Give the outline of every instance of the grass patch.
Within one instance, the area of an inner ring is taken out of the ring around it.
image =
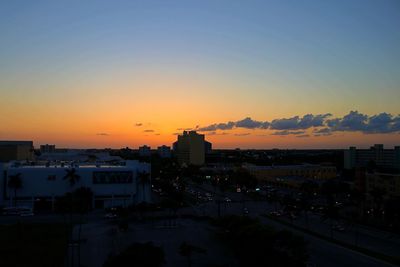
[[[67,244],[67,232],[65,226],[62,224],[16,224],[12,225],[0,225],[0,256],[1,266],[25,267],[56,267],[64,265],[64,260]]]

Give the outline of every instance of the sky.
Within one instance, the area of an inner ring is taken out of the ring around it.
[[[0,2],[0,140],[33,140],[36,146],[47,143],[73,148],[134,147],[145,144],[155,147],[162,144],[171,145],[183,128],[203,132],[215,148],[343,148],[350,146],[367,147],[377,142],[389,146],[400,145],[400,2],[396,0],[326,0],[284,1],[250,0],[155,1],[89,0],[81,1],[5,0]]]

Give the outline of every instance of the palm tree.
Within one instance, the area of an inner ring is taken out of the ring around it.
[[[17,202],[17,190],[21,188],[22,188],[22,184],[21,173],[18,173],[14,175],[10,175],[9,178],[8,183],[8,187],[12,188],[14,191],[14,205],[16,208]]]
[[[142,172],[138,172],[137,175],[139,184],[143,185],[142,186],[143,202],[147,201],[146,200],[146,196],[145,191],[146,183],[147,185],[150,181],[150,175],[149,173],[145,171],[140,171]]]
[[[80,176],[76,174],[76,169],[74,168],[70,168],[72,169],[66,169],[67,174],[65,175],[63,179],[69,181],[71,187],[75,185],[80,179]]]
[[[70,229],[69,234],[69,241],[70,243],[73,237],[72,215],[73,211],[73,196],[72,187],[80,180],[80,176],[76,173],[76,169],[74,168],[70,168],[72,169],[66,169],[66,173],[67,172],[63,179],[66,180],[68,180],[71,187],[70,198],[70,216],[69,214],[70,220],[69,225]],[[73,265],[74,262],[74,253],[72,250],[71,257],[71,261]],[[80,246],[79,249],[80,251]]]

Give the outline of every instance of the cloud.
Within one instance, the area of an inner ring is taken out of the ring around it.
[[[249,117],[246,117],[245,119],[237,121],[235,124],[235,127],[240,128],[253,129],[260,128],[265,129],[269,127],[269,122],[265,122],[253,120]]]
[[[305,131],[295,131],[284,130],[280,131],[277,131],[271,134],[274,135],[282,136],[291,135],[298,135],[305,134]]]
[[[249,117],[236,121],[231,121],[219,123],[215,123],[210,125],[201,127],[198,124],[194,129],[201,132],[210,132],[207,134],[216,135],[218,131],[224,131],[231,130],[235,128],[268,130],[277,130],[271,135],[303,135],[305,130],[312,130],[313,136],[328,136],[338,131],[347,132],[361,132],[365,134],[391,133],[400,132],[400,115],[395,116],[385,112],[371,116],[355,111],[350,111],[346,116],[333,118],[331,113],[319,114],[307,114],[303,116],[295,116],[287,118],[274,119],[271,122],[254,120]]]
[[[295,137],[300,138],[306,138],[311,136],[308,134],[304,134],[302,135],[298,135]]]
[[[391,133],[400,131],[400,116],[394,117],[390,114],[385,112],[378,114],[370,116],[360,113],[357,111],[350,111],[349,113],[341,118],[337,118],[327,121],[328,128],[329,126],[332,131],[339,131],[362,132],[368,134]]]
[[[155,132],[155,131],[151,129],[147,129],[142,132],[150,133]]]
[[[196,130],[201,131],[209,131],[224,130],[228,130],[233,129],[233,128],[235,125],[235,123],[231,121],[230,122],[224,123],[213,124],[205,127],[200,127]]]
[[[111,135],[107,133],[102,132],[104,133],[98,133],[95,135],[100,136],[107,136]]]
[[[229,133],[223,132],[211,131],[213,132],[208,132],[207,134],[208,136],[213,135],[229,135]]]
[[[350,113],[346,115],[342,118],[337,118],[332,120],[328,120],[327,123],[330,128],[334,131],[363,131],[366,129],[368,118],[368,116],[360,113],[357,111],[350,111]]]
[[[135,123],[135,126],[138,127],[142,126],[144,124],[140,123]]]
[[[237,136],[247,136],[251,134],[249,133],[240,133],[236,134],[233,135]]]
[[[231,121],[224,123],[217,123],[209,125],[204,127],[200,127],[197,125],[195,129],[202,132],[222,130],[230,130],[234,128],[256,129],[258,128],[261,129],[267,129],[269,126],[269,122],[265,122],[253,120],[249,117],[247,117],[243,119],[235,122]]]
[[[291,130],[304,129],[308,129],[312,127],[320,127],[325,125],[325,119],[331,116],[330,112],[325,114],[319,114],[315,115],[311,114],[307,114],[302,117],[296,116],[289,118],[276,119],[271,122],[270,129],[279,130]]]

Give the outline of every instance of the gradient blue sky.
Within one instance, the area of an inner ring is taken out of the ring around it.
[[[87,144],[92,146],[136,144],[133,139],[154,144],[171,141],[177,128],[243,119],[248,116],[260,120],[272,120],[311,113],[318,114],[330,113],[340,118],[352,110],[357,110],[370,116],[384,111],[396,116],[400,113],[400,2],[396,0],[298,1],[45,1],[13,1],[0,2],[0,118],[7,126],[0,130],[0,139],[25,138],[76,146]],[[215,138],[223,146],[263,147],[272,145],[276,137],[255,142],[250,136],[246,138],[233,137],[228,145]],[[142,137],[132,125],[138,121],[151,123],[161,135]],[[98,132],[116,134],[121,142],[109,138],[93,141],[88,137]],[[393,144],[400,140],[397,132],[384,136]],[[345,146],[351,143],[347,137],[330,144]],[[294,147],[313,146],[305,141],[292,141]],[[382,140],[382,136],[364,138],[366,143]]]

